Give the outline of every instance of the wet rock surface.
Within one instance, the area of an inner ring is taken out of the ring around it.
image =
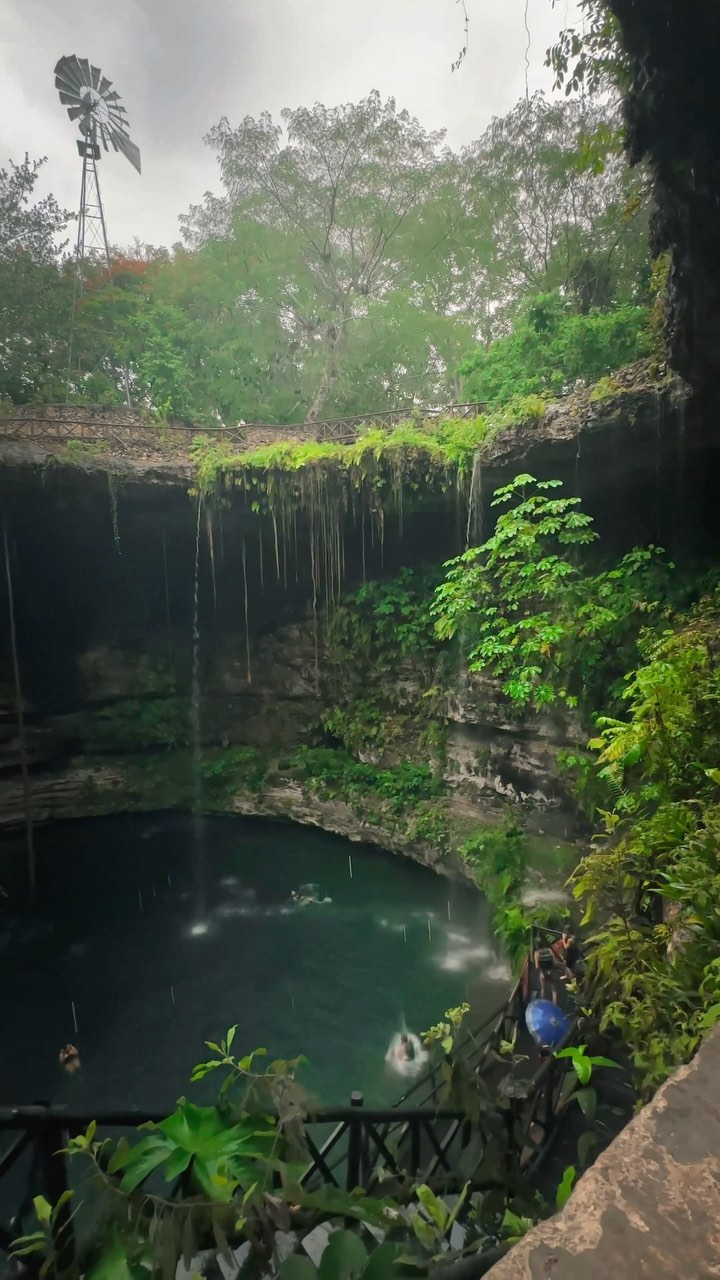
[[[709,1280],[720,1275],[720,1096],[717,1089],[720,1030],[710,1034],[692,1063],[675,1073],[581,1178],[563,1211],[530,1231],[488,1274],[495,1280],[651,1280]]]

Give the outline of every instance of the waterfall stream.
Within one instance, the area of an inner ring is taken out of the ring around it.
[[[193,795],[193,823],[195,902],[197,923],[193,928],[198,932],[203,931],[205,912],[205,842],[204,819],[202,811],[201,724],[200,687],[200,632],[199,609],[199,570],[202,500],[200,496],[198,500],[195,545],[193,613],[191,706],[191,728]]]

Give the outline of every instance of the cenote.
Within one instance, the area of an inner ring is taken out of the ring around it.
[[[375,1103],[394,1101],[409,1084],[387,1069],[384,1057],[392,1036],[401,1027],[421,1032],[466,996],[478,1020],[502,1004],[510,973],[490,934],[487,906],[481,895],[402,858],[300,826],[234,818],[203,819],[204,860],[199,884],[195,827],[189,815],[161,814],[84,820],[49,825],[37,830],[38,874],[34,900],[25,897],[20,861],[5,872],[4,971],[15,975],[5,991],[5,1016],[10,1035],[0,1068],[2,1097],[17,1104],[46,1099],[71,1102],[89,1113],[115,1107],[170,1108],[186,1087],[192,1065],[207,1055],[202,1041],[216,1040],[237,1022],[237,1047],[243,1051],[263,1045],[273,1056],[307,1055],[304,1081],[324,1103],[346,1102],[353,1088]],[[58,1049],[70,1039],[79,1044],[84,1068],[76,1077],[63,1077],[57,1064]],[[297,907],[290,892],[307,881],[319,884],[331,903]]]

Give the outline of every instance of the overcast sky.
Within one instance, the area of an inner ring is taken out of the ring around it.
[[[493,115],[505,114],[525,91],[525,0],[466,0],[471,22],[469,51],[460,70],[452,74],[449,67],[464,42],[460,0],[0,0],[0,168],[11,158],[47,156],[42,191],[52,190],[67,209],[77,209],[80,173],[74,132],[54,88],[53,66],[61,55],[74,53],[100,66],[121,94],[128,113],[131,135],[142,151],[142,177],[119,155],[103,156],[100,173],[110,240],[125,245],[136,235],[150,244],[171,244],[179,238],[177,215],[219,186],[214,157],[201,138],[223,114],[236,124],[246,115],[321,102],[329,106],[359,99],[375,88],[412,112],[428,128],[446,128],[450,144],[456,147],[479,136]],[[527,0],[530,35],[529,88],[551,88],[551,75],[543,65],[545,50],[561,27],[577,19],[573,0]]]

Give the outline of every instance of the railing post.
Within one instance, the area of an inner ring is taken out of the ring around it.
[[[363,1131],[362,1116],[353,1114],[348,1122],[348,1131],[347,1178],[346,1185],[348,1192],[362,1185],[363,1161]],[[355,1091],[351,1094],[350,1107],[360,1110],[363,1106],[363,1097],[362,1093]]]
[[[43,1191],[50,1204],[54,1207],[68,1187],[65,1157],[61,1149],[66,1145],[66,1135],[62,1124],[48,1116],[38,1131],[36,1139],[39,1150],[39,1160]],[[75,1259],[75,1244],[69,1203],[65,1203],[55,1217],[52,1228],[53,1237],[59,1272],[71,1269]]]

